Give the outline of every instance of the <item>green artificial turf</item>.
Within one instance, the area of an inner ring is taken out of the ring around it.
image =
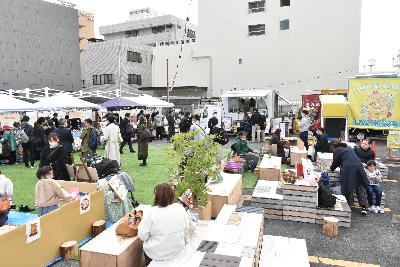
[[[122,171],[127,172],[132,178],[134,182],[135,188],[134,196],[136,200],[143,204],[152,204],[154,195],[153,192],[155,185],[169,180],[170,167],[167,152],[167,147],[156,147],[149,143],[149,153],[148,164],[145,168],[138,165],[142,162],[137,160],[137,153],[130,153],[127,147],[125,150],[123,155],[121,155],[121,164]],[[37,181],[36,174],[37,168],[28,169],[22,163],[12,166],[0,165],[0,169],[2,173],[12,180],[14,187],[14,191],[13,202],[18,206],[22,204],[28,205],[33,208],[34,204],[34,189]],[[104,155],[104,150],[99,150],[97,155]],[[74,156],[77,163],[79,157],[77,153]],[[136,151],[138,146],[133,146]]]
[[[254,188],[256,181],[258,180],[256,174],[252,172],[244,172],[242,177],[243,184],[243,188]]]

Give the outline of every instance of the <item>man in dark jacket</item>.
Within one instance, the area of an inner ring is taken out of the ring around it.
[[[26,134],[29,138],[29,140],[27,143],[23,143],[22,145],[23,151],[23,159],[24,163],[27,168],[33,168],[35,165],[35,155],[36,155],[35,151],[35,147],[32,140],[34,131],[33,132],[33,127],[29,123],[30,118],[27,116],[23,116],[22,121],[21,119],[21,124],[20,128],[23,129]],[[29,161],[30,163],[32,165],[29,165]]]
[[[60,127],[59,126],[58,113],[54,113],[53,116],[53,118],[51,120],[53,121],[55,129],[56,128]]]
[[[315,145],[314,146],[315,152],[314,156],[314,160],[316,159],[318,151],[319,152],[324,153],[328,153],[330,148],[329,147],[328,136],[329,135],[325,134],[325,129],[323,128],[318,128],[315,133],[316,135],[317,141]]]
[[[41,168],[41,167],[45,166],[49,146],[46,135],[45,129],[46,119],[43,117],[39,117],[34,127],[33,132],[33,138],[32,138],[34,146],[39,153],[40,155],[40,163],[39,167]]]
[[[59,127],[54,130],[54,132],[59,138],[59,143],[63,148],[65,152],[66,156],[66,163],[68,164],[72,164],[72,156],[74,139],[70,129],[67,126],[67,121],[64,119],[60,119],[59,122]]]
[[[375,155],[371,147],[372,143],[372,141],[368,139],[363,139],[361,145],[354,147],[354,151],[359,159],[360,159],[362,163],[366,164],[369,160],[375,160]]]
[[[332,172],[338,167],[340,167],[341,185],[341,192],[346,198],[349,205],[353,205],[353,191],[356,190],[358,200],[359,204],[362,208],[361,213],[363,215],[367,215],[367,209],[366,207],[367,203],[366,186],[370,185],[369,180],[362,164],[360,160],[355,153],[354,150],[347,146],[348,145],[337,140],[334,141],[332,141],[331,146],[334,150],[333,155],[333,162],[330,168]]]
[[[170,141],[171,139],[175,134],[175,122],[174,111],[170,109],[169,114],[166,119],[167,119],[168,123],[168,134],[167,141]]]
[[[181,134],[182,133],[186,133],[189,132],[192,125],[192,119],[190,113],[191,112],[186,112],[184,116],[179,125]]]
[[[134,131],[133,127],[130,123],[129,119],[130,117],[130,113],[126,113],[125,116],[125,118],[121,121],[120,126],[120,130],[123,141],[120,146],[120,154],[123,154],[123,148],[127,143],[130,150],[131,153],[135,153],[135,150],[133,149],[131,139],[134,133]]]
[[[247,133],[243,131],[242,130],[236,140],[235,149],[236,154],[242,158],[246,160],[246,169],[251,171],[255,171],[254,170],[258,164],[260,158],[257,154],[253,153],[253,150],[248,146],[247,139]]]
[[[287,160],[285,150],[285,148],[289,149],[290,148],[288,143],[282,140],[281,139],[280,134],[281,136],[281,129],[277,128],[275,131],[272,135],[271,141],[271,145],[276,145],[277,147],[276,155],[279,157],[281,157],[283,165],[288,163]]]
[[[261,130],[260,126],[262,125],[263,116],[259,113],[257,108],[254,108],[254,111],[250,118],[252,126],[252,142],[256,142],[254,141],[260,142],[260,136]],[[257,135],[257,139],[256,137]]]

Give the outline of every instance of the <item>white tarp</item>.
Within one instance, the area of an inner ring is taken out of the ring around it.
[[[140,104],[148,108],[169,108],[174,107],[174,104],[173,103],[169,103],[160,99],[153,97],[149,95],[139,95],[141,96],[133,97],[124,97],[129,100]]]
[[[0,94],[0,112],[22,111],[30,111],[34,110],[34,108],[33,104],[20,100],[5,94]]]
[[[37,103],[33,104],[34,109],[37,110],[47,110],[68,109],[80,108],[83,109],[100,109],[100,106],[80,99],[76,97],[72,96],[68,94],[61,93],[50,97],[39,98]]]

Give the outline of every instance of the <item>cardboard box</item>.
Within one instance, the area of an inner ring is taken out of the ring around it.
[[[272,157],[270,158],[266,155],[261,162],[259,167],[260,171],[260,180],[277,181],[279,181],[281,176],[281,161],[282,161],[281,157]]]
[[[295,166],[298,164],[301,164],[301,160],[302,158],[307,159],[308,155],[308,153],[306,149],[300,149],[297,147],[291,147],[290,152],[290,165]]]

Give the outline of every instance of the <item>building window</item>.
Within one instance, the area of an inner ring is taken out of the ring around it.
[[[282,7],[286,6],[290,6],[290,0],[280,0],[280,6]]]
[[[135,37],[137,37],[139,32],[138,30],[133,30],[131,31],[127,31],[125,32],[126,36],[126,38]]]
[[[140,53],[131,51],[127,51],[127,61],[142,63],[142,58]]]
[[[81,80],[81,88],[86,88],[86,81],[85,80]]]
[[[264,12],[265,10],[265,1],[254,1],[256,2],[251,2],[247,3],[249,4],[249,13],[251,13]]]
[[[289,20],[287,19],[285,20],[280,21],[280,30],[288,30],[290,26],[289,25]]]
[[[103,74],[104,85],[105,84],[115,84],[115,79],[113,74]]]
[[[153,27],[152,28],[152,33],[155,34],[161,33],[164,32],[166,27],[165,26],[164,24],[163,26]]]
[[[128,84],[131,84],[142,85],[141,76],[141,75],[132,74],[128,74]]]
[[[265,24],[258,24],[256,25],[250,25],[248,26],[249,30],[249,36],[265,35]]]
[[[102,78],[101,80],[102,76],[100,75],[93,75],[93,85],[101,85],[102,83]]]

